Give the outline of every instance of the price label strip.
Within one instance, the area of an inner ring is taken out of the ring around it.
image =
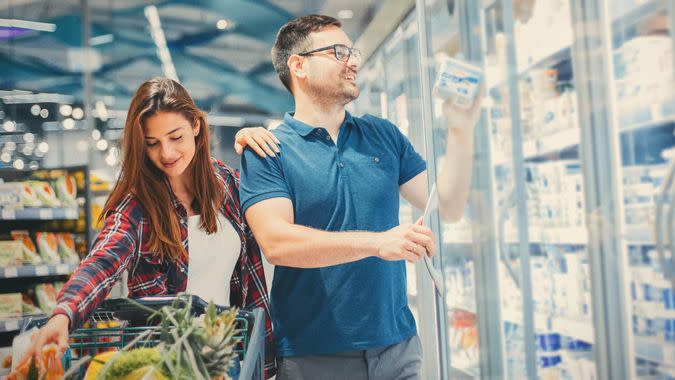
[[[424,262],[428,272],[440,296],[444,296],[444,285],[442,276],[440,272],[434,267],[430,257],[428,255],[424,255]],[[434,184],[431,189],[427,203],[424,211],[423,218],[425,225],[430,226],[430,214],[431,210],[438,207],[437,201],[437,197],[436,184]]]

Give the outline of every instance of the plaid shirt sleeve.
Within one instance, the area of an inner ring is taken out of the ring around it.
[[[226,207],[232,208],[233,214],[237,216],[239,226],[243,229],[245,242],[240,259],[231,281],[231,294],[232,304],[249,309],[260,307],[264,310],[265,322],[265,378],[269,378],[276,374],[275,355],[273,333],[269,305],[269,298],[262,260],[262,254],[251,230],[241,212],[239,200],[239,173],[227,167],[218,161],[222,173],[225,180],[226,191],[232,198],[228,201],[226,196]]]
[[[52,315],[65,314],[70,320],[70,329],[73,330],[79,327],[88,317],[95,308],[109,293],[112,287],[126,269],[137,251],[137,228],[124,213],[113,211],[108,214],[104,222],[103,229],[98,235],[88,256],[84,259],[58,295],[58,303]]]
[[[249,286],[248,292],[246,292],[246,300],[244,304],[246,308],[253,308],[260,307],[264,309],[265,323],[265,370],[266,378],[273,376],[276,372],[274,343],[271,317],[269,309],[269,295],[268,295],[261,254],[262,254],[250,228],[246,224],[246,237],[247,253],[249,257],[248,265],[246,269],[249,273],[249,278],[248,282]]]

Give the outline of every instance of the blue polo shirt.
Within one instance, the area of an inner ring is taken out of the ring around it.
[[[291,199],[293,206],[295,223],[325,231],[385,231],[399,225],[399,187],[426,169],[425,162],[395,125],[385,120],[368,115],[358,118],[347,113],[335,144],[325,129],[313,127],[297,120],[290,114],[285,114],[284,123],[273,131],[280,141],[280,154],[273,158],[262,158],[247,149],[242,156],[240,198],[244,213],[250,206],[267,199],[281,197]],[[306,269],[276,266],[271,297],[271,309],[277,353],[280,357],[339,353],[385,346],[401,342],[416,334],[415,322],[407,304],[405,261],[388,261],[370,257],[356,262],[315,269]]]

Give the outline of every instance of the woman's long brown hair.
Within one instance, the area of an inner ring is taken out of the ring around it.
[[[154,78],[143,83],[136,92],[129,107],[121,143],[122,159],[119,177],[103,209],[101,218],[114,209],[130,193],[136,197],[150,223],[150,234],[149,238],[150,250],[163,259],[175,260],[186,253],[182,243],[180,222],[172,204],[172,195],[166,177],[162,171],[155,167],[146,154],[144,135],[144,123],[150,117],[160,112],[168,112],[179,113],[194,125],[199,125],[199,132],[195,139],[195,154],[187,169],[192,175],[195,203],[201,215],[201,228],[210,234],[217,231],[217,214],[224,198],[224,193],[214,172],[210,154],[209,131],[204,112],[199,110],[185,88],[173,80],[166,78]]]

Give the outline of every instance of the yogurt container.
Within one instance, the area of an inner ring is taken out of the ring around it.
[[[455,104],[461,108],[470,108],[473,103],[478,91],[480,83],[483,79],[483,74],[479,67],[467,63],[456,59],[446,58],[439,65],[433,91],[434,95],[444,99],[453,98]]]

